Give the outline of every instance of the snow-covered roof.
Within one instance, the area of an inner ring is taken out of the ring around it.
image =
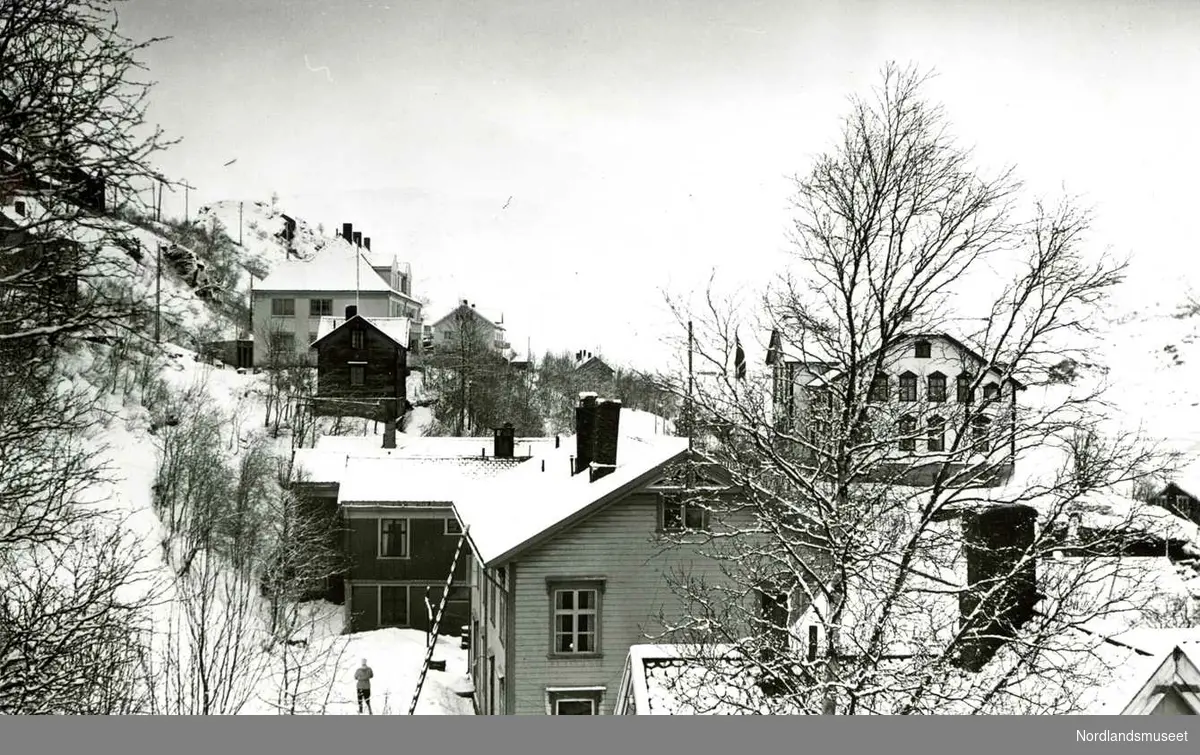
[[[476,309],[474,305],[470,305],[459,302],[453,309],[443,316],[432,323],[432,327],[436,327],[454,316],[461,311],[467,311],[488,325],[499,330],[504,330],[505,326],[499,322],[499,318],[493,318],[486,316]]]
[[[317,336],[311,345],[314,346],[326,337],[351,320],[360,319],[372,325],[399,346],[408,347],[412,319],[403,317],[369,317],[361,315],[356,315],[348,320],[344,317],[322,316],[318,325]]]
[[[479,558],[489,564],[513,556],[520,550],[536,543],[623,492],[627,488],[685,455],[688,448],[688,439],[668,436],[633,437],[622,434],[618,444],[616,469],[593,483],[587,471],[571,475],[571,459],[577,453],[575,436],[563,438],[561,446],[536,455],[532,460],[494,479],[484,488],[472,489],[454,503],[460,522],[467,527]]]
[[[733,648],[718,646],[703,649],[681,644],[638,644],[630,647],[620,689],[627,689],[632,701],[618,701],[618,712],[627,715],[733,715],[767,712],[766,702],[746,664],[739,661]]]
[[[346,459],[345,472],[339,488],[338,501],[341,505],[399,503],[452,503],[479,481],[495,477],[521,463],[517,460],[489,458],[456,457],[444,458],[389,456],[351,456]]]
[[[332,452],[347,455],[372,455],[418,457],[450,457],[457,456],[470,457],[491,456],[494,448],[494,438],[489,436],[472,437],[420,436],[397,434],[396,449],[381,449],[382,439],[378,436],[323,436],[318,439],[314,450],[326,453]],[[555,442],[554,437],[521,437],[514,439],[514,452],[517,457],[527,457],[535,454],[539,449],[552,448]]]
[[[371,266],[361,254],[347,253],[327,247],[309,260],[287,260],[277,264],[263,280],[254,282],[255,291],[305,291],[391,293],[399,295]]]

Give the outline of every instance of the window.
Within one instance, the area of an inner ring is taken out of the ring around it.
[[[899,443],[899,450],[904,451],[915,451],[915,444],[916,420],[911,416],[907,415],[899,419],[898,426],[898,431],[900,436]]]
[[[308,335],[308,342],[311,346],[318,338],[318,333],[315,331],[310,331]]]
[[[507,607],[506,569],[502,567],[497,572],[497,580],[499,584],[499,589],[497,617],[500,642],[506,642],[506,629]]]
[[[709,512],[702,506],[697,503],[684,503],[678,496],[670,495],[661,495],[660,500],[660,522],[662,531],[675,531],[692,530],[705,531],[709,529]]]
[[[408,604],[408,588],[404,586],[380,586],[380,627],[395,626],[403,627],[409,625]]]
[[[944,421],[941,417],[935,416],[928,419],[928,434],[927,438],[928,450],[931,452],[941,452],[945,450],[945,434]]]
[[[409,528],[407,519],[379,519],[379,558],[409,558]]]
[[[269,342],[269,350],[272,355],[278,356],[289,355],[295,353],[295,334],[289,333],[275,332],[270,335]]]
[[[972,436],[972,447],[975,452],[985,454],[990,452],[989,435],[991,421],[988,417],[980,416],[974,417],[971,424]]]
[[[333,299],[310,299],[310,317],[331,316],[333,312]]]
[[[350,385],[358,387],[365,385],[365,365],[350,365]]]
[[[274,297],[271,301],[271,312],[272,316],[281,317],[290,317],[295,315],[295,299],[291,298],[282,299]]]
[[[445,519],[444,528],[444,534],[449,535],[462,535],[462,529],[460,524],[456,518],[451,517]]]
[[[927,381],[927,386],[928,400],[932,402],[945,402],[946,398],[946,376],[938,371],[928,376]]]
[[[973,392],[972,388],[973,378],[968,374],[963,373],[957,377],[957,403],[968,404],[973,402]]]
[[[900,376],[899,381],[899,400],[903,402],[915,402],[917,399],[917,376],[909,371]]]
[[[599,637],[600,601],[603,583],[590,580],[579,582],[550,584],[552,613],[551,654],[567,656],[599,654]]]
[[[360,349],[364,348],[365,332],[362,328],[356,328],[351,331],[351,349]]]
[[[599,715],[603,692],[603,688],[584,688],[582,689],[548,689],[547,696],[550,715]]]
[[[984,386],[984,400],[991,400],[998,399],[1000,395],[1000,389],[999,385],[993,382]]]
[[[874,376],[871,384],[869,393],[868,400],[874,402],[886,402],[888,399],[888,376],[884,374]]]
[[[921,340],[923,341],[917,341],[915,345],[915,354],[916,358],[926,359],[931,357],[931,346],[930,342]]]
[[[807,661],[811,662],[816,660],[818,649],[818,627],[815,625],[810,625],[808,628]]]

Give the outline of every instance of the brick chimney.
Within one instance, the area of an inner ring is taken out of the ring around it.
[[[345,309],[345,319],[348,320],[356,316],[357,314],[357,305],[347,305]]]
[[[353,243],[357,246],[362,246],[362,233],[358,231],[353,231]]]
[[[515,457],[515,432],[512,423],[505,423],[503,427],[494,429],[494,458],[510,459]]]
[[[589,468],[595,454],[595,450],[597,415],[597,398],[595,393],[580,393],[579,398],[579,404],[576,409],[576,434],[577,452],[575,458],[574,474],[578,473]]]
[[[370,237],[363,237],[363,245],[369,252],[371,248],[371,241]]]
[[[353,243],[353,228],[352,223],[342,223],[342,236],[348,243]]]
[[[604,400],[599,402],[596,412],[595,441],[594,461],[596,465],[591,475],[590,481],[595,481],[615,471],[619,439],[619,426],[621,402],[614,400]]]
[[[964,515],[963,532],[967,570],[967,589],[960,594],[960,626],[962,630],[962,643],[954,663],[972,673],[981,670],[1007,640],[1013,638],[1018,630],[1033,617],[1039,599],[1036,566],[1031,553],[1036,534],[1037,510],[1025,505],[1003,505]]]

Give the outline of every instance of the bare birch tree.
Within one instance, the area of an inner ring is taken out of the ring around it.
[[[1155,457],[1143,443],[1106,425],[1102,376],[1094,372],[1064,384],[1059,368],[1066,359],[1087,365],[1099,305],[1122,277],[1123,264],[1085,251],[1089,216],[1070,202],[1027,207],[1011,170],[985,176],[950,135],[944,114],[921,96],[927,80],[919,72],[888,66],[873,97],[855,99],[836,145],[796,180],[792,268],[764,298],[757,317],[711,291],[699,310],[675,304],[680,323],[693,327],[692,368],[671,382],[688,407],[698,447],[726,470],[725,494],[693,481],[680,486],[681,501],[719,521],[749,515],[753,526],[700,533],[702,518],[680,520],[681,539],[704,541],[704,551],[723,562],[729,579],[720,583],[674,574],[672,584],[690,609],[687,620],[670,623],[668,637],[701,647],[710,676],[677,692],[718,707],[785,713],[1055,713],[1069,711],[1094,678],[1114,620],[1133,612],[1150,582],[1143,561],[1112,558],[1134,552],[1154,528],[1110,495],[1153,472]],[[756,326],[772,332],[769,375],[732,366],[742,340]],[[760,694],[752,697],[718,681],[728,673],[728,653],[750,668]]]

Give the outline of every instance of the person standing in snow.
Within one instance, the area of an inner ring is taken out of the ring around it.
[[[373,671],[368,665],[367,660],[364,658],[360,667],[356,670],[354,675],[356,682],[357,691],[358,713],[361,714],[363,710],[363,704],[366,703],[367,710],[368,714],[373,715],[370,702],[371,684],[371,680],[373,676]]]

